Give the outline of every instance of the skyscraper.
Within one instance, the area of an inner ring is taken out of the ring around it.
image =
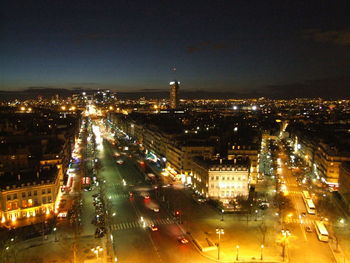
[[[176,109],[178,106],[178,96],[179,84],[181,83],[175,80],[171,82],[170,83],[170,108],[172,109]]]

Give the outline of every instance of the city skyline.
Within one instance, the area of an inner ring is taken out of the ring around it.
[[[348,60],[349,44],[349,19],[343,11],[345,6],[328,2],[317,5],[313,2],[301,3],[272,1],[265,3],[236,1],[235,3],[222,1],[180,2],[165,4],[155,3],[151,6],[141,2],[110,2],[94,3],[64,1],[48,5],[44,2],[28,3],[7,3],[2,10],[0,54],[2,58],[0,63],[1,77],[0,90],[12,91],[25,89],[29,87],[62,88],[111,89],[118,92],[167,91],[169,82],[174,78],[173,67],[177,68],[176,78],[181,81],[181,91],[225,92],[240,97],[264,96],[271,97],[330,97],[334,98],[349,97],[350,69]]]

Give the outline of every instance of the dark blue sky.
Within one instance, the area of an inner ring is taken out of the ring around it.
[[[241,94],[287,94],[299,88],[300,96],[311,96],[314,91],[337,92],[341,95],[348,94],[350,79],[350,20],[346,6],[334,1],[251,1],[247,0],[179,1],[42,1],[9,1],[1,5],[0,48],[0,90],[22,89],[28,87],[44,87],[67,88],[77,87],[94,88],[110,88],[120,91],[133,91],[147,89],[157,89],[166,90],[168,82],[175,77],[181,81],[181,89],[190,90],[232,91]],[[174,65],[177,69],[175,76],[171,69]],[[328,89],[335,82],[335,88]]]

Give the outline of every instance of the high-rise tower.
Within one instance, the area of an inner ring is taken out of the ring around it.
[[[169,83],[170,85],[170,108],[172,109],[176,109],[178,106],[178,96],[179,84],[181,83],[175,80]]]

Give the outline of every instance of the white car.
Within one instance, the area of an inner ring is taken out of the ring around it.
[[[119,164],[123,164],[124,162],[124,161],[120,159],[116,161],[118,165]]]
[[[159,208],[153,208],[154,213],[155,212],[159,212]]]

